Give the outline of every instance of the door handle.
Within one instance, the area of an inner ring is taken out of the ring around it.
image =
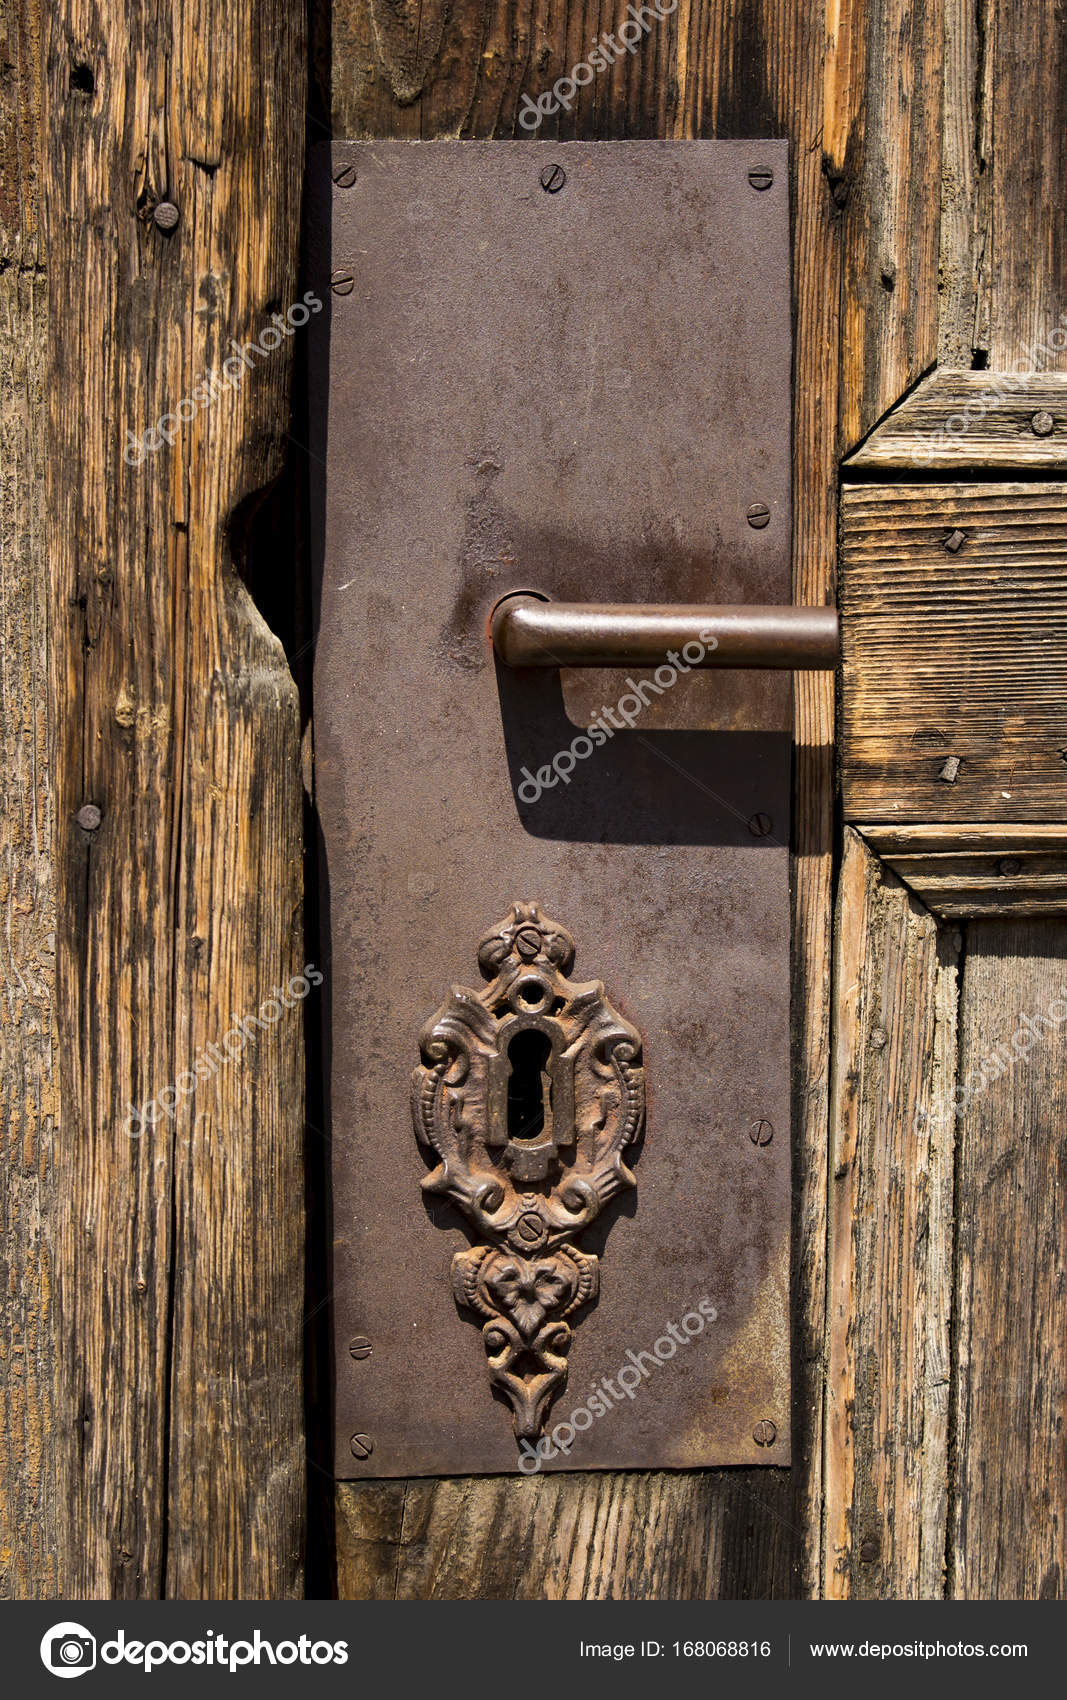
[[[491,628],[496,654],[510,667],[624,667],[662,660],[672,651],[682,652],[689,667],[800,670],[832,670],[839,655],[839,621],[836,607],[742,605],[738,606],[554,602],[532,594],[516,594],[502,600],[492,612]],[[698,660],[684,653],[687,647],[701,652]]]

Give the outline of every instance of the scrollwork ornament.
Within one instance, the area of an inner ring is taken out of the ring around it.
[[[541,1436],[549,1409],[566,1385],[572,1318],[598,1298],[599,1260],[574,1243],[616,1194],[636,1184],[623,1155],[639,1138],[645,1117],[640,1034],[609,1004],[602,983],[569,980],[576,947],[566,928],[544,916],[536,903],[519,903],[479,943],[477,960],[486,985],[480,992],[456,986],[420,1034],[421,1065],[413,1075],[412,1104],[415,1135],[432,1169],[422,1182],[424,1191],[455,1203],[473,1229],[476,1243],[453,1258],[452,1281],[456,1304],[480,1320],[491,1383],[511,1405],[516,1440],[534,1442]]]

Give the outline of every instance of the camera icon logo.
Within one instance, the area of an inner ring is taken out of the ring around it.
[[[53,1626],[43,1637],[40,1650],[43,1664],[53,1674],[62,1678],[77,1677],[94,1668],[96,1664],[96,1640],[89,1631],[77,1623],[66,1622]]]

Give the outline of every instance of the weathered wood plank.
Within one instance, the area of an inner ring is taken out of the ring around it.
[[[792,1524],[793,1494],[788,1471],[736,1471],[701,1473],[611,1473],[426,1481],[339,1484],[339,1560],[347,1591],[357,1598],[488,1599],[696,1599],[781,1597],[793,1591],[792,1559],[799,1532]]]
[[[57,1496],[52,1439],[55,1376],[53,1278],[50,1242],[56,1204],[53,975],[55,918],[45,705],[47,694],[48,579],[41,518],[45,452],[41,408],[47,340],[47,295],[37,202],[40,152],[41,9],[36,0],[1,0],[0,19],[4,72],[0,82],[0,532],[0,764],[5,780],[0,866],[2,993],[0,997],[0,1124],[4,1133],[0,1180],[0,1598],[43,1598],[57,1595]]]
[[[1062,705],[1067,683],[1067,494],[1061,484],[1035,483],[845,486],[842,496],[842,786],[846,818],[857,823],[1040,822],[1067,818],[1067,762],[1063,757]]]
[[[961,918],[971,915],[1014,917],[1067,914],[1067,827],[1027,823],[894,826],[877,823],[863,826],[863,838],[934,913],[944,918]]]
[[[1067,1594],[1067,1479],[1063,1466],[1063,1429],[1067,1384],[1067,1332],[1064,1327],[1064,1197],[1067,1054],[1067,928],[1063,924],[989,921],[969,923],[961,1003],[960,1105],[957,1143],[959,1232],[954,1406],[956,1435],[949,1593],[965,1599],[1064,1598]]]
[[[1016,470],[1039,474],[1067,469],[1067,373],[1051,372],[1021,374],[939,369],[925,379],[888,414],[846,462],[847,471],[891,469],[966,471],[970,469]],[[1067,346],[1067,329],[1058,326],[1055,339]]]
[[[300,1591],[304,1482],[301,1381],[302,1211],[302,1063],[299,1007],[210,1057],[242,1018],[256,1015],[296,969],[299,957],[301,827],[297,703],[284,657],[239,579],[244,529],[232,519],[280,469],[285,438],[291,342],[262,335],[295,296],[304,123],[302,9],[291,0],[178,1],[161,16],[104,0],[60,0],[50,9],[45,166],[51,322],[63,331],[49,340],[46,540],[53,585],[51,692],[58,874],[57,939],[63,1142],[56,1278],[61,1300],[59,1441],[66,1494],[58,1566],[66,1596],[281,1596]],[[230,364],[231,387],[205,391],[201,379],[231,355],[230,341],[260,340],[261,353]],[[163,201],[178,209],[170,230],[152,214]],[[170,1110],[137,1123],[130,1114],[147,1103]]]
[[[933,1598],[942,1595],[948,1491],[948,1398],[953,1257],[953,1130],[927,1114],[955,1078],[957,943],[872,855],[858,835],[846,828],[836,924],[832,1148],[833,1176],[829,1226],[828,1387],[824,1592],[830,1598]]]

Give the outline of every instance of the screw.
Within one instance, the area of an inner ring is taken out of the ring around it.
[[[371,1342],[366,1336],[358,1335],[350,1340],[348,1349],[351,1357],[356,1360],[363,1360],[371,1355]]]
[[[544,1232],[543,1225],[539,1217],[533,1213],[527,1213],[520,1217],[516,1227],[521,1238],[528,1243],[532,1243],[542,1238]]]
[[[872,1048],[880,1050],[886,1046],[888,1041],[888,1037],[886,1029],[880,1026],[872,1028],[870,1035],[870,1043]]]
[[[540,174],[540,182],[542,187],[547,193],[554,194],[560,192],[566,181],[566,172],[557,162],[544,167]]]
[[[338,270],[331,274],[331,289],[336,295],[345,296],[351,294],[354,287],[354,276],[350,271]]]
[[[763,1419],[757,1423],[753,1431],[753,1440],[757,1446],[764,1447],[772,1445],[776,1439],[777,1431],[776,1426],[771,1420]]]
[[[518,952],[525,960],[533,960],[541,950],[542,944],[541,934],[535,929],[529,928],[523,928],[516,934],[515,939]]]
[[[87,832],[94,832],[100,827],[102,819],[102,812],[97,805],[91,803],[83,805],[77,812],[76,817],[78,825]]]
[[[161,230],[166,231],[172,230],[177,224],[179,220],[179,212],[177,207],[174,203],[164,200],[156,205],[153,212],[154,221]]]
[[[770,817],[765,813],[756,813],[748,821],[748,828],[751,834],[756,837],[765,837],[770,835],[773,823]]]
[[[773,171],[768,167],[762,166],[750,169],[748,173],[748,180],[753,189],[761,192],[770,188],[774,182]]]
[[[354,1457],[361,1460],[368,1458],[374,1450],[374,1442],[369,1435],[362,1433],[352,1434],[350,1445],[351,1452]]]
[[[1000,860],[998,866],[1000,874],[1006,877],[1011,877],[1018,874],[1021,869],[1021,861],[1015,857],[1007,857]]]
[[[881,1540],[877,1537],[868,1537],[862,1543],[859,1550],[859,1557],[863,1563],[875,1563],[881,1556]]]
[[[1054,429],[1054,417],[1047,411],[1038,411],[1031,418],[1031,428],[1034,434],[1040,437],[1050,436]]]
[[[333,181],[339,187],[346,188],[354,185],[357,179],[357,172],[355,166],[349,165],[341,168],[334,174]]]
[[[944,540],[944,548],[953,554],[957,553],[966,539],[966,535],[963,531],[956,529]]]
[[[761,1119],[752,1123],[749,1130],[749,1137],[753,1144],[759,1147],[765,1147],[772,1142],[774,1131],[773,1126],[767,1119]]]
[[[748,507],[746,515],[749,525],[755,529],[764,529],[769,522],[770,514],[766,504],[757,503]]]

